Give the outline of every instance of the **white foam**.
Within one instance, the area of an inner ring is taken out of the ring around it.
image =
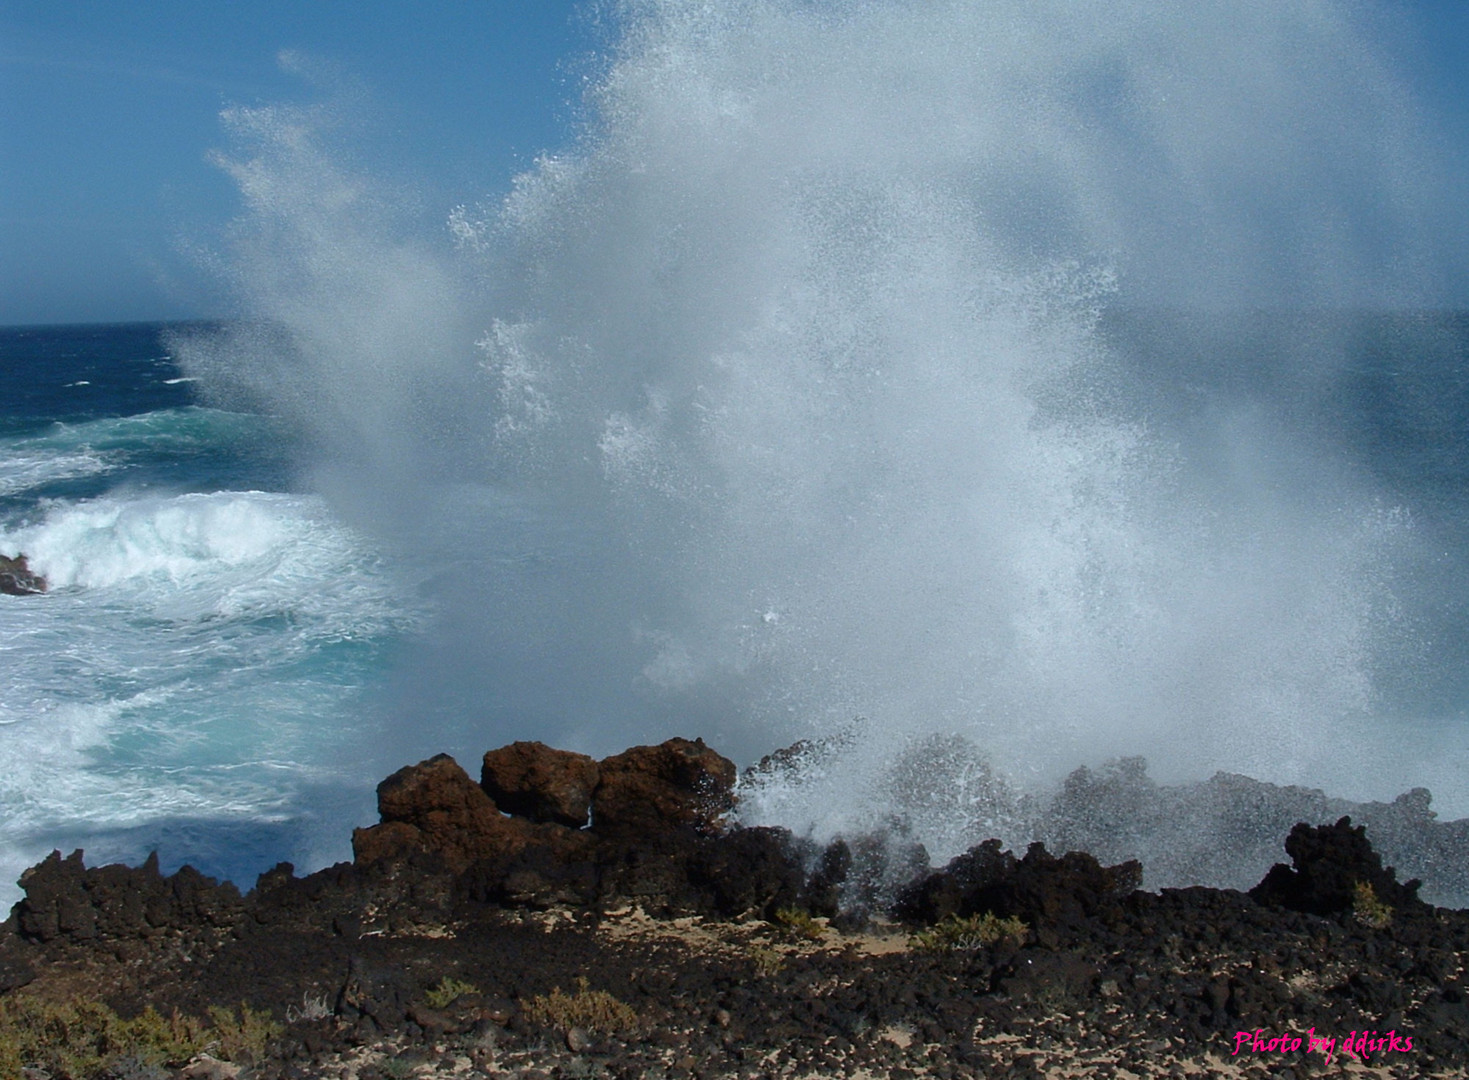
[[[260,559],[282,548],[288,526],[280,511],[289,500],[279,495],[222,493],[136,501],[107,498],[53,512],[44,523],[0,536],[0,545],[26,552],[34,569],[46,576],[53,588],[110,586],[131,578],[162,575],[175,582]]]
[[[28,441],[13,441],[8,444],[0,444],[0,496],[12,495],[50,483],[103,474],[116,467],[117,458],[113,455],[85,450],[57,451],[44,445],[35,445]]]
[[[29,454],[10,454],[0,464],[0,495],[11,495],[55,482],[103,474],[115,467],[113,460],[106,455],[87,453],[66,455]]]
[[[11,879],[63,837],[99,836],[112,857],[141,857],[105,838],[136,830],[143,844],[149,828],[216,821],[232,829],[311,814],[304,792],[333,783],[344,763],[372,754],[371,717],[356,695],[380,676],[379,650],[413,629],[422,609],[364,538],[332,519],[320,499],[263,491],[161,496],[109,496],[77,504],[53,503],[39,523],[0,534],[0,552],[24,552],[50,583],[50,592],[0,604],[0,809],[9,831],[11,854],[0,853],[0,879]],[[247,876],[261,868],[236,865],[223,849],[215,861]],[[303,845],[330,847],[326,840],[302,834]],[[0,901],[15,893],[0,885]]]

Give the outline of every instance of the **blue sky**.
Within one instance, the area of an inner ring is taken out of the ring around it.
[[[431,5],[389,0],[366,4],[341,0],[0,0],[0,324],[171,318],[216,315],[224,302],[184,249],[207,241],[239,208],[234,189],[207,156],[225,142],[218,115],[227,106],[308,100],[318,91],[281,70],[276,57],[289,48],[360,86],[374,121],[360,143],[378,168],[397,168],[438,214],[456,203],[494,198],[540,152],[564,146],[576,118],[581,69],[602,32],[574,0],[443,0]],[[1388,5],[1405,17],[1404,71],[1459,166],[1469,162],[1469,0],[1399,0]]]
[[[282,49],[294,50],[360,84],[375,119],[362,147],[377,162],[401,162],[426,201],[444,206],[495,195],[540,152],[563,145],[575,116],[578,68],[597,40],[597,29],[572,0],[441,0],[433,4],[331,0],[0,0],[0,324],[167,318],[210,315],[221,304],[182,247],[206,240],[239,209],[232,184],[206,157],[226,143],[218,114],[227,106],[310,100],[319,92],[277,64]]]

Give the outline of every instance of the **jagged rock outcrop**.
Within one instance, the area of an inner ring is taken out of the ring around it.
[[[19,596],[43,593],[47,591],[48,585],[46,578],[29,569],[27,558],[23,553],[14,557],[0,555],[0,593]]]
[[[732,805],[735,766],[699,740],[673,739],[656,746],[636,747],[601,762],[532,742],[516,743],[485,754],[481,784],[477,784],[446,754],[401,770],[378,786],[380,824],[354,832],[354,855],[358,866],[392,863],[426,854],[438,858],[455,880],[456,895],[469,902],[535,906],[592,904],[632,898],[654,910],[709,910],[726,914],[797,898],[802,873],[788,836],[777,830],[747,830],[726,846],[712,843]]]
[[[450,756],[440,755],[394,773],[378,787],[379,824],[353,832],[355,860],[299,879],[288,863],[266,872],[248,897],[186,868],[164,879],[155,856],[141,867],[84,868],[80,852],[64,859],[56,852],[21,879],[27,896],[15,909],[15,926],[28,941],[148,938],[167,928],[237,926],[242,923],[328,930],[351,941],[366,931],[369,920],[439,923],[481,906],[613,909],[633,902],[652,915],[698,913],[726,918],[767,917],[792,905],[854,925],[883,912],[920,925],[987,912],[1024,919],[1045,947],[1088,938],[1116,924],[1142,876],[1137,861],[1105,866],[1088,853],[1053,855],[1037,842],[1020,858],[991,839],[934,871],[923,848],[900,831],[834,840],[823,849],[782,829],[729,827],[722,820],[733,803],[734,766],[701,742],[675,739],[658,746],[639,747],[601,761],[521,742],[485,755],[484,781],[476,784]],[[1370,885],[1376,900],[1397,910],[1418,906],[1416,881],[1400,886],[1358,828],[1344,818],[1333,826],[1296,825],[1285,845],[1296,867],[1276,866],[1250,895],[1262,905],[1327,916],[1352,908],[1358,883]]]
[[[64,859],[58,850],[24,873],[19,881],[26,895],[13,909],[17,927],[25,939],[43,943],[59,939],[77,941],[152,938],[164,932],[221,929],[233,926],[245,915],[245,905],[235,885],[217,882],[186,866],[167,878],[160,873],[158,856],[154,852],[140,868],[116,864],[86,869],[80,849]]]
[[[1367,839],[1364,826],[1354,826],[1346,815],[1333,824],[1315,827],[1302,823],[1294,825],[1284,845],[1292,860],[1292,867],[1277,862],[1249,895],[1261,904],[1325,916],[1353,909],[1359,899],[1358,886],[1369,887],[1371,899],[1394,909],[1418,909],[1426,907],[1417,897],[1420,881],[1398,882],[1394,868],[1383,868],[1382,859]]]
[[[450,755],[442,754],[416,765],[402,768],[378,786],[380,825],[353,831],[354,856],[359,863],[369,863],[421,851],[439,855],[452,871],[462,871],[489,853],[517,851],[533,838],[524,821],[505,817],[480,785],[475,783]]]
[[[1071,851],[1060,857],[1052,856],[1041,843],[1033,843],[1021,860],[992,839],[951,860],[942,870],[927,874],[900,892],[894,909],[902,919],[931,924],[952,915],[962,917],[989,912],[1002,916],[1017,916],[1031,925],[1044,940],[1058,935],[1073,936],[1089,932],[1099,924],[1119,917],[1121,901],[1138,888],[1143,870],[1135,860],[1105,868],[1092,855]]]
[[[782,830],[721,823],[729,773],[703,744],[678,741],[609,759],[632,779],[611,791],[612,818],[576,827],[578,799],[594,808],[608,762],[588,797],[556,792],[586,761],[529,743],[492,752],[497,798],[443,755],[397,772],[378,788],[381,823],[356,834],[358,859],[299,878],[285,862],[264,873],[246,897],[187,868],[163,878],[155,856],[141,867],[85,868],[81,854],[53,854],[21,879],[26,896],[0,930],[0,994],[99,993],[111,1006],[199,1016],[222,1003],[245,1002],[287,1021],[285,1035],[251,1071],[264,1080],[323,1074],[329,1055],[381,1044],[403,1066],[460,1053],[485,1071],[552,1072],[527,1056],[566,1046],[557,1068],[630,1076],[668,1072],[670,1045],[680,1074],[719,1061],[719,1076],[745,1076],[754,1046],[763,1061],[785,1054],[812,1075],[846,1075],[856,1068],[969,1076],[1034,1071],[1033,1045],[1092,1047],[1097,1068],[1147,1074],[1168,1047],[1196,1046],[1213,1061],[1238,1031],[1411,1031],[1414,1057],[1377,1057],[1412,1071],[1459,1076],[1469,1055],[1469,913],[1428,908],[1383,865],[1361,827],[1296,825],[1286,843],[1295,867],[1277,866],[1252,894],[1201,887],[1137,892],[1138,864],[1107,865],[1076,851],[1057,857],[1036,843],[1021,858],[990,840],[935,870],[902,825],[820,846]],[[954,941],[879,927],[883,942],[840,935],[862,911],[923,923],[987,912],[1026,920],[1024,939]],[[564,1030],[533,1004],[587,976],[645,1026],[619,1034]],[[1110,770],[1071,790],[1102,789],[1116,807],[1157,808],[1141,768]],[[685,914],[767,919],[768,925],[702,923],[696,938],[643,918]],[[1406,820],[1427,820],[1427,798],[1410,795],[1395,811]],[[836,917],[818,932],[782,907]],[[636,790],[648,796],[640,818],[617,809]],[[1031,1041],[974,1037],[979,1030],[1019,1032]],[[539,914],[505,909],[555,904],[571,909]],[[1373,905],[1359,908],[1361,884],[1371,885]],[[119,1058],[112,1071],[133,1076],[135,1063]],[[444,1003],[452,982],[468,991]]]

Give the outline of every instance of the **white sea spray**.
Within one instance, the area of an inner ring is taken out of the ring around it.
[[[441,236],[417,234],[370,175],[332,152],[328,110],[233,109],[226,164],[247,205],[222,256],[246,320],[228,333],[178,342],[181,361],[219,399],[265,402],[316,440],[318,486],[342,517],[437,571],[438,624],[398,675],[386,708],[402,718],[383,755],[476,754],[517,737],[597,752],[695,733],[746,759],[791,739],[857,731],[799,783],[746,799],[746,818],[830,835],[891,817],[893,765],[954,734],[979,748],[998,782],[1031,791],[1080,763],[1145,753],[1165,777],[1201,777],[1219,768],[1376,795],[1373,761],[1394,738],[1374,717],[1374,663],[1401,642],[1387,567],[1410,536],[1389,497],[1306,450],[1298,433],[1236,409],[1183,446],[1117,403],[1148,378],[1102,330],[1107,312],[1158,305],[1228,312],[1396,303],[1428,295],[1434,263],[1428,206],[1438,189],[1409,99],[1375,45],[1367,7],[1317,0],[1292,3],[851,2],[647,0],[619,7],[621,35],[588,93],[583,137],[524,174],[504,204],[453,210]],[[1281,351],[1298,381],[1330,380],[1345,343],[1318,326]],[[941,819],[949,803],[919,795],[903,811],[938,854],[966,840]]]

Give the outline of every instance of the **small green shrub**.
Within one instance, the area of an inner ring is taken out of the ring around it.
[[[815,941],[823,940],[826,929],[806,911],[797,907],[789,906],[778,909],[775,914],[775,922],[798,936]]]
[[[639,1018],[633,1008],[605,991],[589,989],[589,981],[584,977],[578,977],[578,991],[574,994],[567,994],[558,987],[553,988],[551,994],[538,996],[522,1004],[526,1014],[533,1022],[553,1026],[565,1031],[575,1027],[611,1034],[635,1029]]]
[[[263,1059],[270,1042],[279,1037],[283,1029],[271,1020],[268,1012],[251,1010],[243,1001],[239,1007],[239,1018],[231,1010],[216,1006],[210,1007],[208,1011],[213,1024],[211,1047],[213,1053],[229,1061],[251,1063]]]
[[[56,1080],[91,1080],[112,1075],[125,1065],[134,1072],[180,1067],[200,1053],[209,1052],[232,1062],[249,1062],[262,1058],[268,1044],[282,1030],[263,1012],[256,1012],[243,1005],[238,1017],[229,1009],[211,1008],[212,1026],[177,1012],[166,1018],[150,1007],[132,1019],[123,1019],[102,1002],[77,999],[58,1004],[22,994],[0,998],[0,1077],[19,1077],[26,1066],[38,1066]]]
[[[1366,882],[1359,882],[1354,885],[1353,914],[1357,921],[1372,929],[1384,929],[1392,923],[1393,910],[1390,906],[1378,899],[1370,883]]]
[[[991,912],[964,918],[950,915],[931,928],[913,935],[908,942],[910,948],[921,952],[938,953],[973,950],[1005,941],[1018,945],[1023,944],[1029,933],[1029,927],[1017,917],[998,918]]]
[[[433,1009],[443,1009],[462,996],[481,993],[479,988],[473,984],[445,976],[437,986],[426,992],[425,1001]]]

